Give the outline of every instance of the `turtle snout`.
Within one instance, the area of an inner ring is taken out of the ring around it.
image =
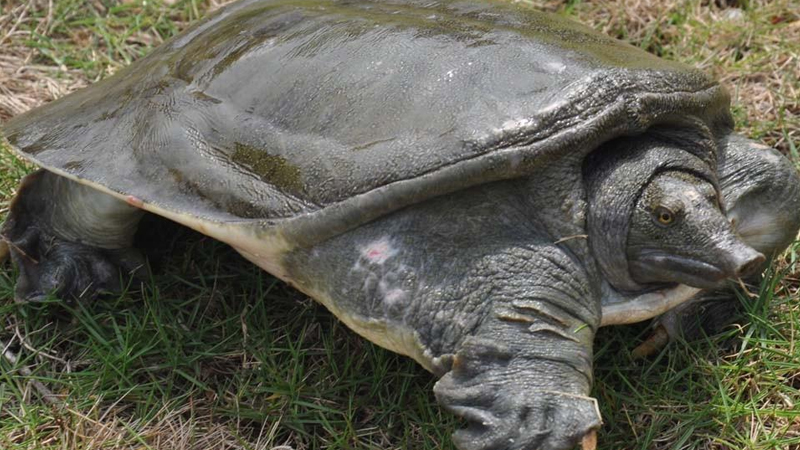
[[[745,278],[756,273],[762,266],[766,258],[764,255],[752,248],[742,243],[737,243],[737,244],[732,253],[731,266],[730,272],[737,278]]]

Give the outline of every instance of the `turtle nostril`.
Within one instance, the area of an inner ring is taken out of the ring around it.
[[[743,261],[739,266],[736,271],[736,277],[743,278],[752,275],[759,270],[765,259],[764,255],[758,252],[753,251],[749,258]]]

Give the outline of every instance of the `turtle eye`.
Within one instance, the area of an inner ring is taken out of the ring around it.
[[[675,213],[671,210],[663,206],[660,206],[655,209],[654,213],[654,218],[656,222],[660,225],[665,226],[669,226],[673,225],[676,221],[677,217]]]

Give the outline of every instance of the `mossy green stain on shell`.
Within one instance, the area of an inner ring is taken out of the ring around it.
[[[168,172],[172,177],[176,183],[181,184],[185,183],[184,182],[184,177],[183,173],[179,170],[174,168],[168,168]]]
[[[85,163],[84,161],[74,160],[75,161],[70,161],[64,164],[64,168],[68,170],[69,171],[78,171],[84,168]]]
[[[303,187],[301,179],[301,172],[300,168],[292,164],[282,157],[277,155],[270,155],[266,151],[244,144],[238,142],[234,144],[234,151],[231,157],[232,161],[259,176],[262,180],[271,184],[286,192],[296,193],[301,191]]]
[[[233,50],[229,52],[219,61],[214,64],[212,72],[214,76],[218,76],[224,71],[239,61],[239,59],[246,55],[254,49],[264,45],[270,40],[275,38],[275,35],[271,34],[262,34],[257,37],[251,36],[245,40]]]

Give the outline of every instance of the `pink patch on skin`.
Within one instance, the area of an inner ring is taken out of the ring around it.
[[[371,262],[378,264],[382,264],[396,253],[396,251],[390,247],[390,245],[386,239],[381,239],[370,244],[362,249],[362,255]]]
[[[142,208],[144,204],[142,200],[134,196],[129,195],[125,197],[125,201],[130,205],[138,208]]]

